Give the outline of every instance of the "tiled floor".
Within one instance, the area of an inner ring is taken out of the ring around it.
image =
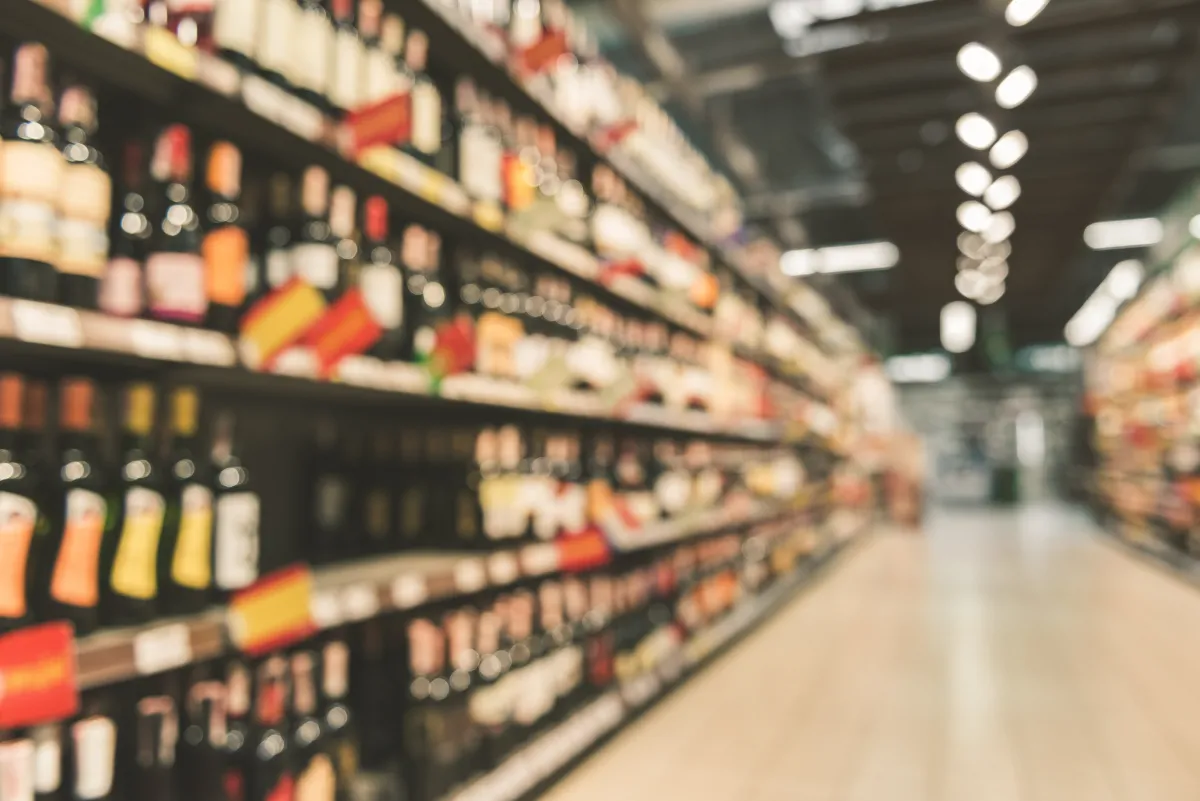
[[[570,775],[547,796],[552,801],[1164,801],[1200,800],[1200,592],[1097,540],[1083,516],[1056,507],[1009,512],[945,511],[934,514],[924,535],[880,534],[849,555],[821,582]]]

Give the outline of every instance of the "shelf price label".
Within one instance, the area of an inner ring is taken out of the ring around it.
[[[487,586],[488,576],[484,561],[477,558],[467,558],[459,561],[454,567],[454,582],[458,591],[465,594],[469,594],[481,591]]]
[[[267,653],[307,639],[318,630],[312,614],[313,577],[308,565],[297,565],[270,574],[251,587],[236,594],[229,605],[227,621],[230,638],[236,648],[252,656]]]
[[[190,630],[186,623],[177,623],[153,628],[136,635],[133,641],[134,662],[137,672],[142,675],[156,674],[189,664],[192,660],[192,652]]]
[[[392,584],[392,602],[398,609],[409,609],[419,606],[428,599],[428,589],[424,577],[416,574],[402,574]]]
[[[71,624],[58,622],[29,627],[0,637],[0,729],[17,728],[70,717],[78,711],[79,704],[74,633]]]
[[[12,319],[15,336],[22,341],[68,348],[79,348],[83,346],[84,340],[80,317],[74,309],[40,302],[17,300],[12,303]]]

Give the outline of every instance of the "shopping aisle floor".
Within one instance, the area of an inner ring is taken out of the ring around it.
[[[846,555],[820,583],[622,734],[548,794],[550,801],[1150,801],[1198,801],[1200,795],[1200,592],[1100,541],[1083,515],[1057,507],[1013,511],[944,511],[933,514],[924,535],[878,534]]]

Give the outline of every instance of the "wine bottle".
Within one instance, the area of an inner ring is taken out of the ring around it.
[[[355,721],[351,707],[347,701],[350,671],[350,650],[346,643],[340,640],[331,640],[322,647],[322,687],[323,721],[329,752],[332,756],[337,779],[339,797],[345,798],[358,771],[359,753]]]
[[[291,272],[306,281],[332,302],[339,293],[339,259],[336,246],[338,242],[333,235],[329,220],[329,175],[322,167],[311,166],[304,173],[300,194],[302,216],[294,233],[290,253]]]
[[[44,525],[38,488],[39,475],[34,470],[26,453],[36,447],[30,440],[24,425],[25,381],[23,376],[13,373],[0,374],[0,572],[0,632],[12,630],[30,622],[33,618],[29,596],[35,584],[36,553],[34,541],[39,524]]]
[[[295,798],[317,801],[335,801],[337,778],[334,763],[327,749],[324,724],[318,705],[317,672],[318,667],[316,653],[303,649],[291,656],[293,696],[293,711],[291,723],[291,747],[295,769]]]
[[[292,751],[289,741],[286,717],[287,695],[287,662],[282,656],[272,656],[265,660],[258,668],[254,727],[249,754],[248,801],[289,801],[294,797],[295,777],[292,766]]]
[[[0,272],[3,278],[3,293],[12,296],[53,302],[57,295],[55,265],[57,254],[55,231],[63,160],[57,146],[58,137],[53,117],[54,107],[49,82],[49,57],[45,46],[37,43],[23,43],[14,50],[12,61],[12,81],[8,104],[0,114],[0,200]]]
[[[389,243],[389,210],[386,200],[378,196],[371,196],[366,202],[364,210],[365,260],[359,275],[359,283],[365,300],[375,320],[384,331],[372,350],[370,354],[387,361],[400,359],[404,354],[404,278],[396,255]]]
[[[220,141],[213,144],[209,151],[206,180],[209,197],[205,232],[202,248],[208,309],[208,327],[228,333],[236,333],[240,313],[246,300],[247,263],[249,258],[249,237],[242,218],[239,202],[242,190],[242,157],[238,148],[229,142]]]
[[[331,73],[331,60],[334,54],[334,31],[331,18],[321,0],[299,0],[299,11],[295,19],[293,33],[290,40],[291,73],[294,77],[297,92],[300,97],[323,111],[329,111],[332,107],[329,97]]]
[[[5,801],[11,797],[15,801],[33,801],[35,780],[35,754],[33,742],[30,738],[22,736],[7,736],[4,732],[0,737],[0,788],[3,792]]]
[[[437,345],[439,328],[451,317],[442,270],[441,236],[413,224],[406,230],[402,256],[407,270],[405,312],[409,334],[405,357],[407,361],[426,363],[431,359]]]
[[[291,179],[284,173],[276,173],[270,180],[268,196],[268,226],[264,253],[260,261],[264,273],[259,283],[260,291],[265,295],[287,283],[294,275],[291,258],[294,222],[294,207]]]
[[[171,31],[183,45],[211,53],[214,49],[213,31],[214,27],[214,0],[205,0],[186,2],[168,1],[162,4],[165,9],[165,21],[160,23],[157,19],[157,0],[151,3],[151,10],[149,16],[151,24],[161,24]]]
[[[412,81],[411,90],[412,126],[408,152],[427,165],[432,166],[440,151],[443,139],[442,129],[443,119],[441,93],[426,71],[429,46],[428,36],[421,30],[412,30],[406,40],[404,57]]]
[[[73,798],[79,801],[111,801],[114,797],[114,782],[117,734],[117,726],[112,718],[101,715],[91,715],[72,723],[71,728],[73,763]]]
[[[503,152],[499,129],[494,125],[490,105],[486,99],[481,96],[471,78],[462,77],[456,87],[456,104],[460,128],[458,151],[458,181],[472,198],[478,201],[499,205],[503,197],[503,189],[500,176]]]
[[[454,547],[472,550],[483,549],[489,545],[483,535],[481,509],[478,496],[480,469],[477,459],[479,431],[469,428],[455,428],[451,433],[451,453],[444,480],[452,490]]]
[[[202,455],[198,434],[199,399],[193,387],[178,387],[172,391],[170,401],[170,451],[166,461],[167,509],[159,567],[164,609],[173,614],[195,613],[204,608],[211,598],[212,580],[213,499],[209,459]]]
[[[107,496],[108,488],[102,464],[98,463],[99,444],[94,421],[95,384],[87,378],[66,378],[61,385],[60,412],[60,458],[50,511],[52,518],[49,568],[43,618],[70,620],[79,636],[91,631],[97,626],[100,592],[100,556],[106,542],[114,537],[118,502]]]
[[[215,0],[213,15],[213,40],[215,49],[218,55],[236,65],[244,71],[253,71],[256,58],[260,27],[264,15],[263,0]]]
[[[372,433],[367,450],[367,459],[361,474],[361,480],[354,482],[362,488],[356,499],[360,508],[356,528],[360,529],[363,535],[362,554],[380,554],[390,552],[397,544],[393,515],[391,476],[394,442],[384,432]]]
[[[134,769],[128,777],[133,785],[131,796],[135,798],[156,799],[163,801],[173,801],[176,796],[172,773],[175,767],[179,732],[179,718],[174,698],[169,695],[153,695],[139,699],[136,706],[135,749]]]
[[[255,64],[258,72],[268,81],[290,92],[294,85],[292,72],[294,65],[291,46],[299,24],[300,7],[295,0],[258,0],[261,9],[257,24],[257,35],[253,42]]]
[[[201,251],[203,236],[200,217],[194,206],[191,187],[193,161],[190,129],[177,124],[166,127],[157,140],[151,165],[151,173],[162,196],[158,202],[162,210],[155,221],[145,266],[148,307],[151,316],[160,319],[196,324],[204,321],[207,310],[207,297],[205,291],[205,266]]]
[[[34,801],[64,801],[68,796],[68,790],[64,782],[63,760],[64,754],[63,741],[64,733],[62,724],[54,723],[36,727],[30,733],[34,748]]]
[[[425,481],[427,477],[423,462],[424,432],[417,428],[404,428],[399,439],[400,463],[396,478],[397,511],[396,522],[401,545],[408,548],[417,547],[428,526],[428,499],[425,492]]]
[[[224,756],[221,778],[226,801],[238,801],[247,797],[254,756],[250,714],[251,689],[252,681],[250,669],[241,661],[236,659],[228,662],[225,677],[226,701],[226,735],[220,747]]]
[[[104,272],[109,250],[107,230],[110,215],[112,186],[104,159],[95,145],[97,121],[95,98],[85,86],[73,85],[64,90],[61,97],[59,118],[62,134],[61,142],[64,165],[61,172],[57,230],[57,261],[59,298],[64,304],[89,309],[97,308],[99,283]]]
[[[334,109],[344,113],[358,109],[363,103],[365,78],[364,69],[366,54],[365,44],[355,24],[353,0],[332,0],[331,5],[334,28],[334,55],[329,96]]]
[[[338,447],[340,431],[332,421],[323,420],[316,423],[316,441],[311,470],[311,529],[306,557],[314,564],[328,564],[351,554],[346,542],[349,523],[349,490]]]
[[[228,801],[236,796],[227,795],[224,777],[226,758],[225,747],[228,736],[226,709],[227,691],[225,684],[204,675],[192,682],[185,692],[183,706],[184,718],[179,742],[176,775],[180,801]]]
[[[142,314],[145,302],[143,272],[147,243],[152,233],[153,228],[147,215],[145,177],[145,151],[141,140],[131,139],[126,142],[122,158],[118,195],[120,206],[111,226],[109,259],[100,285],[98,301],[101,309],[108,314],[121,317],[136,317]]]
[[[334,290],[334,297],[340,296],[345,289],[358,284],[361,267],[360,260],[362,256],[357,228],[357,196],[353,189],[344,185],[338,185],[331,191],[329,216],[330,228],[338,260],[337,277]]]
[[[396,30],[394,21],[388,28],[386,39],[382,0],[360,0],[358,7],[358,27],[364,43],[364,54],[361,105],[369,105],[385,99],[391,95],[398,81],[396,59],[402,46],[403,24],[398,28],[402,39],[397,43],[393,39]]]
[[[249,586],[258,579],[260,542],[260,498],[254,490],[250,472],[244,464],[235,446],[233,416],[224,412],[217,419],[213,450],[215,480],[213,486],[214,530],[214,584],[219,594],[224,595]]]

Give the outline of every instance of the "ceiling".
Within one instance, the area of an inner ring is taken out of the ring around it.
[[[968,198],[955,184],[955,168],[966,160],[987,160],[958,141],[954,123],[963,112],[980,111],[1002,131],[1019,128],[1029,137],[1030,151],[1010,172],[1021,182],[1006,295],[985,315],[1017,346],[1061,339],[1064,324],[1125,252],[1087,252],[1081,232],[1092,221],[1157,212],[1200,167],[1200,84],[1190,76],[1200,75],[1200,0],[1054,0],[1028,25],[1014,28],[1004,21],[1005,0],[907,0],[861,4],[893,7],[811,25],[802,43],[859,42],[815,55],[790,55],[772,24],[765,0],[585,0],[578,7],[591,20],[613,62],[651,85],[698,144],[741,185],[750,219],[786,245],[829,245],[885,238],[899,245],[902,262],[891,271],[838,276],[836,291],[850,290],[875,314],[875,343],[886,352],[905,352],[937,347],[939,309],[959,296],[954,287],[958,205]],[[955,65],[958,48],[975,40],[995,50],[1006,68],[1024,64],[1036,70],[1039,86],[1027,102],[1008,112],[995,105],[993,84],[975,83]],[[811,0],[811,6],[848,5],[844,0]]]

